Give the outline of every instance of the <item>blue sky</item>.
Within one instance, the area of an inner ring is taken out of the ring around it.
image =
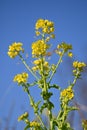
[[[0,0],[0,59],[2,59],[0,62],[0,122],[3,122],[3,118],[8,116],[9,111],[13,103],[14,105],[14,110],[12,119],[12,123],[17,120],[18,115],[19,115],[26,110],[27,110],[31,113],[33,112],[32,111],[30,107],[28,109],[28,100],[26,94],[23,92],[21,87],[19,87],[12,81],[15,74],[19,73],[26,70],[24,66],[19,60],[18,58],[14,59],[14,60],[9,58],[7,54],[8,48],[9,45],[14,42],[22,42],[25,49],[25,56],[28,52],[29,57],[27,59],[27,64],[31,64],[32,60],[31,55],[31,45],[35,38],[34,39],[35,33],[34,26],[36,21],[40,18],[47,19],[53,21],[55,25],[55,31],[56,39],[52,40],[53,46],[51,47],[56,48],[57,44],[62,42],[63,41],[68,42],[66,43],[71,43],[73,46],[74,59],[83,60],[85,63],[87,60],[87,30],[87,1],[85,0],[34,0]],[[62,80],[66,82],[66,78],[58,76],[60,79],[61,82]],[[18,130],[21,129],[22,125],[18,125],[17,128]],[[33,89],[34,93],[36,93],[39,97],[37,90]],[[56,63],[56,59],[53,58],[51,61],[55,63]],[[54,82],[57,82],[57,74],[54,79]],[[30,82],[32,79],[32,77],[30,77]],[[62,85],[64,85],[64,82],[62,82]],[[58,107],[59,109],[59,105],[57,105]],[[23,123],[18,123],[21,124]]]

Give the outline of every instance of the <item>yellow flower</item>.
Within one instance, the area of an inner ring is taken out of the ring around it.
[[[40,127],[40,123],[36,122],[38,121],[33,121],[31,122],[30,123],[30,127]]]
[[[45,40],[39,40],[37,41],[32,43],[32,53],[33,57],[45,56],[43,55],[45,55],[47,50],[49,47],[50,46],[43,41]]]
[[[40,34],[40,32],[38,31],[36,31],[36,36],[39,36]]]
[[[45,24],[43,19],[38,19],[35,26],[36,29],[43,28],[44,28]]]
[[[56,47],[60,50],[64,50],[64,52],[67,52],[68,50],[72,50],[72,45],[70,44],[68,44],[64,42],[63,42]]]
[[[37,65],[38,66],[34,66],[33,65],[32,70],[35,71],[39,70],[39,66]]]
[[[42,63],[41,59],[37,59],[39,60],[36,60],[32,63],[36,66],[34,66],[32,68],[33,71],[41,70],[41,64],[43,64],[44,72],[45,71],[49,70],[49,63],[47,61],[43,61],[43,63]]]
[[[19,43],[14,42],[13,44],[9,46],[8,54],[10,57],[11,58],[15,58],[20,52],[21,50],[23,52],[24,49],[22,47],[22,43],[18,42]]]
[[[33,64],[38,65],[41,63],[41,59],[37,59],[39,60],[34,60]]]
[[[49,64],[46,60],[44,63],[45,68],[46,67],[50,65]]]
[[[83,68],[87,65],[83,62],[74,61],[73,64],[73,65],[74,68],[78,68],[79,70],[83,70]]]
[[[26,119],[28,117],[28,113],[26,111],[25,113],[18,117],[18,121],[20,121]]]
[[[74,94],[72,88],[69,86],[68,88],[63,90],[61,93],[61,97],[68,100],[68,101],[72,99],[74,96]]]
[[[73,55],[73,53],[72,52],[68,52],[68,57],[72,57]]]
[[[53,34],[50,35],[51,38],[55,38],[55,35]]]
[[[36,30],[41,29],[43,30],[40,30],[44,33],[49,34],[53,32],[54,32],[54,23],[51,21],[42,19],[38,19],[36,23],[35,28]]]
[[[18,74],[14,77],[13,81],[16,82],[18,82],[18,84],[25,83],[27,82],[28,74],[24,72],[25,73]]]
[[[50,33],[53,32],[54,32],[54,27],[51,27],[50,29]]]
[[[42,31],[42,32],[47,33],[48,33],[48,28],[46,27],[44,27]]]

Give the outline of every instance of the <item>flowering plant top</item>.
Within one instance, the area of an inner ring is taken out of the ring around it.
[[[69,103],[70,102],[71,102],[74,97],[74,93],[73,88],[75,86],[77,79],[79,79],[81,76],[82,71],[83,73],[84,67],[87,65],[83,62],[75,61],[73,63],[73,72],[74,78],[72,83],[71,81],[65,89],[62,89],[59,85],[53,84],[51,82],[59,66],[62,62],[62,58],[66,55],[70,57],[72,57],[73,56],[72,51],[72,45],[67,43],[63,42],[60,44],[58,44],[57,48],[55,51],[55,52],[58,56],[58,62],[55,64],[50,65],[47,59],[48,56],[51,56],[51,54],[48,50],[52,47],[51,46],[49,43],[50,39],[54,39],[55,37],[54,30],[54,23],[51,21],[43,19],[40,19],[36,21],[35,28],[35,33],[38,38],[38,40],[34,41],[31,46],[32,50],[32,58],[34,59],[32,67],[29,66],[24,59],[22,55],[23,52],[24,54],[23,44],[19,42],[17,44],[16,42],[12,43],[9,47],[8,54],[9,57],[13,59],[17,57],[15,56],[19,56],[19,57],[29,72],[29,73],[25,72],[18,74],[14,77],[13,81],[18,83],[18,85],[23,87],[23,89],[28,95],[30,101],[30,105],[31,105],[38,120],[30,121],[28,117],[29,117],[28,113],[26,112],[20,116],[19,115],[18,121],[24,121],[26,124],[26,128],[25,126],[24,130],[30,129],[31,130],[56,130],[54,129],[61,130],[73,130],[73,128],[71,128],[70,124],[67,120],[68,115],[70,111],[77,110],[78,110],[78,108],[74,106],[70,106]],[[53,116],[53,112],[52,111],[54,107],[55,107],[53,103],[50,99],[53,94],[53,92],[51,92],[50,88],[54,88],[60,91],[60,109],[56,117]],[[40,101],[36,102],[34,100],[33,94],[32,96],[29,89],[31,86],[35,86],[36,84],[41,90],[41,97],[43,100],[44,101],[38,100]],[[45,126],[45,125],[42,119],[42,114],[44,109],[46,109],[48,112],[48,118],[49,126]],[[28,77],[30,74],[31,73],[33,75],[35,79],[32,84],[28,83]],[[83,124],[84,130],[85,130],[85,128]]]

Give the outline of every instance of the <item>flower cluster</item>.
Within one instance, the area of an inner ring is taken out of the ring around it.
[[[26,111],[25,113],[18,117],[18,121],[20,121],[26,119],[28,117],[28,113]]]
[[[81,72],[83,71],[84,67],[86,67],[86,64],[83,62],[74,61],[73,64],[74,69],[75,68],[73,71],[73,75],[78,78],[82,77],[81,76]]]
[[[60,43],[62,44],[58,44],[56,52],[58,55],[62,56],[62,54],[68,52],[68,56],[71,57],[73,56],[72,52],[68,51],[71,50],[72,50],[72,45],[70,44],[68,44],[64,42]]]
[[[46,52],[49,47],[50,46],[43,41],[45,40],[38,40],[32,43],[32,56],[35,57],[45,56],[46,54]]]
[[[18,84],[25,83],[26,83],[28,78],[28,74],[24,72],[25,73],[18,74],[14,77],[13,81],[16,82],[18,82]]]
[[[20,52],[21,50],[23,53],[24,49],[22,47],[22,43],[18,42],[19,43],[14,42],[13,44],[9,46],[9,49],[8,54],[10,57],[11,58],[15,58]]]
[[[65,100],[63,101],[67,100],[65,101],[71,101],[69,100],[73,99],[74,95],[74,93],[71,86],[69,86],[69,87],[65,89],[62,91],[61,92],[61,98]]]
[[[37,21],[35,26],[36,32],[37,37],[39,34],[40,36],[40,31],[37,30],[42,29],[42,32],[46,34],[50,34],[50,33],[54,32],[54,23],[48,20],[40,19],[38,20]]]
[[[42,65],[43,63],[43,67],[44,71],[50,70],[49,69],[49,63],[48,62],[43,60],[43,61],[41,59],[35,60],[34,60],[33,64],[36,65],[32,67],[33,72],[34,71],[41,70]]]
[[[31,122],[30,123],[30,127],[40,127],[40,123],[36,122],[38,121],[33,121]]]
[[[80,71],[84,70],[82,69],[87,65],[83,62],[74,61],[73,63],[73,67],[80,70]]]

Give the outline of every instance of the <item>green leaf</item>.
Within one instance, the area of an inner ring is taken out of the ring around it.
[[[53,103],[49,101],[48,104],[48,108],[50,111],[53,107],[54,109],[54,104]]]
[[[55,84],[52,85],[48,87],[51,88],[60,89],[60,86],[59,86]]]
[[[68,111],[69,112],[75,110],[79,110],[79,108],[77,107],[71,106],[70,108],[69,105],[67,109]]]
[[[44,90],[41,94],[44,100],[48,100],[53,94],[54,93],[48,92],[44,92]]]
[[[54,106],[54,104],[52,102],[48,101],[47,103],[43,103],[43,104],[40,109],[41,114],[43,110],[43,109],[48,108],[50,111]]]
[[[34,104],[34,112],[37,113],[38,113],[39,107],[39,103],[40,105],[41,101],[38,101],[38,102]]]
[[[47,103],[43,103],[43,104],[40,109],[41,114],[43,110],[43,109],[47,108],[48,104]]]

